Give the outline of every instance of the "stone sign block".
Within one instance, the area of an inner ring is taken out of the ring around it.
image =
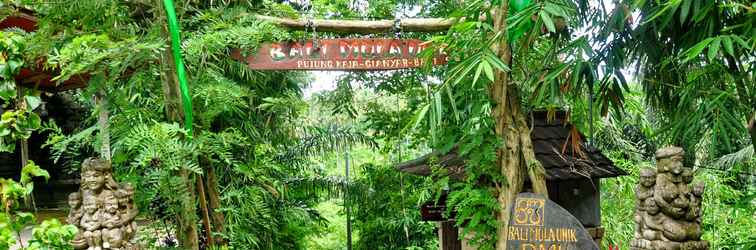
[[[507,249],[520,250],[598,250],[598,247],[578,219],[577,219],[566,210],[554,202],[540,195],[532,193],[522,193],[517,196],[511,210],[510,225],[507,232]]]

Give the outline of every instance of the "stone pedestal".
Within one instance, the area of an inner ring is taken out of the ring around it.
[[[636,223],[634,237],[629,247],[634,250],[705,250],[709,248],[708,242],[701,240],[701,205],[704,186],[701,182],[691,185],[693,178],[693,173],[691,169],[683,166],[682,162],[684,154],[683,149],[676,147],[668,147],[656,151],[657,169],[642,169],[640,173],[640,180],[636,192],[636,207],[634,218]]]
[[[105,249],[134,249],[131,241],[134,237],[137,229],[134,220],[139,211],[133,201],[134,189],[129,183],[120,184],[114,181],[111,167],[108,161],[96,158],[88,158],[82,163],[81,174],[81,185],[79,191],[69,194],[70,211],[67,220],[68,224],[76,225],[80,231],[71,243],[75,249],[100,250]]]

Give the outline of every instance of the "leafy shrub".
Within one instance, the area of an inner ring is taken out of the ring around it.
[[[75,236],[78,230],[76,226],[72,225],[65,225],[56,219],[44,220],[40,225],[33,229],[32,236],[28,250],[72,250],[73,248],[69,243]]]

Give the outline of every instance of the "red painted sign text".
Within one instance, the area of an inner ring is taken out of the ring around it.
[[[441,65],[446,63],[446,56],[439,52],[434,53],[429,62],[420,57],[420,53],[428,48],[428,43],[419,40],[393,39],[324,39],[317,41],[317,47],[313,46],[313,42],[288,42],[264,44],[257,52],[246,57],[241,56],[241,51],[237,50],[232,53],[232,57],[246,62],[250,68],[261,70],[385,70],[422,67],[426,62],[435,65]]]

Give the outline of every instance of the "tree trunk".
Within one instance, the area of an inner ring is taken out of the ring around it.
[[[176,216],[178,239],[182,249],[199,250],[197,226],[197,218],[195,202],[195,188],[191,177],[189,171],[185,169],[181,169],[178,173],[186,193],[170,194],[180,196],[179,201],[179,211]],[[165,110],[168,120],[175,122],[181,122],[183,117],[179,86],[176,70],[176,66],[172,56],[170,49],[166,49],[161,56],[161,64],[163,65],[162,84],[165,101]],[[160,7],[155,9],[160,9],[160,13],[158,22],[167,23],[165,13]],[[164,25],[163,30],[168,46],[170,46],[170,39],[167,27]]]
[[[205,184],[207,188],[208,203],[214,231],[219,233],[223,233],[225,228],[225,218],[222,212],[219,211],[220,207],[220,200],[214,166],[208,164],[208,168],[205,168],[207,180]],[[215,240],[218,245],[224,245],[226,244],[225,240],[221,237],[217,237]]]
[[[21,163],[21,170],[28,164],[29,159],[29,155],[28,140],[26,139],[21,139],[19,140]],[[26,110],[27,106],[25,96],[23,92],[23,87],[18,83],[16,84],[17,104],[17,110]],[[37,213],[37,209],[33,193],[32,193],[25,197],[24,201],[26,208],[32,208]]]
[[[28,140],[26,139],[19,139],[20,148],[21,164],[21,168],[25,167],[29,161],[29,157]],[[23,92],[23,87],[19,84],[16,85],[17,103],[17,110],[26,110],[27,108],[25,96]]]
[[[526,176],[530,178],[533,191],[548,197],[545,182],[543,166],[535,159],[530,133],[526,118],[521,109],[517,85],[509,83],[509,72],[499,71],[495,76],[495,80],[489,88],[489,94],[494,102],[493,115],[495,123],[495,132],[502,140],[504,144],[497,152],[498,158],[497,162],[506,181],[499,189],[498,200],[501,209],[497,217],[500,226],[497,232],[496,250],[506,250],[511,206],[517,194],[521,192]],[[508,10],[508,1],[501,1],[501,7],[494,12],[494,31],[506,34],[506,21]],[[512,52],[506,37],[494,45],[493,49],[504,63],[511,66],[512,58]]]
[[[197,191],[198,189],[199,201],[200,207],[203,218],[202,219],[203,225],[205,228],[206,243],[208,247],[212,248],[215,244],[212,234],[212,229],[210,225],[210,221],[207,203],[203,178],[202,176],[197,176],[196,181]]]
[[[107,99],[105,97],[105,93],[103,90],[99,90],[95,95],[95,101],[98,111],[98,118],[99,136],[101,141],[100,152],[101,158],[107,160],[109,163],[111,160],[111,150],[109,128],[109,113],[107,105],[108,105]]]

